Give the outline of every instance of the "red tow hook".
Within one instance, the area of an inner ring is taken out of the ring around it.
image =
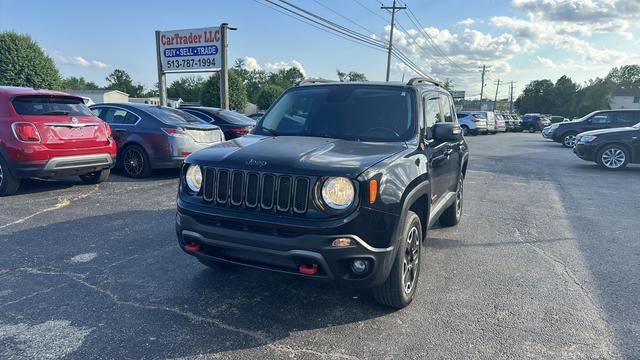
[[[198,243],[192,242],[185,245],[185,250],[190,253],[196,253],[200,251],[200,246]]]
[[[310,264],[312,265],[305,264],[301,264],[299,267],[299,272],[308,275],[314,275],[317,273],[318,269],[318,264]]]

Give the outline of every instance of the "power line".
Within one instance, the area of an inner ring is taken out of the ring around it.
[[[375,31],[373,31],[361,25],[355,21],[345,16],[337,11],[317,0],[313,0],[314,2],[342,18],[346,20],[360,28],[366,31],[371,33],[375,33]]]
[[[385,24],[388,20],[379,14],[375,12],[368,7],[363,4],[358,0],[352,0],[355,2],[363,8],[375,16],[379,18],[385,22]],[[379,1],[380,5],[383,5],[383,3]]]

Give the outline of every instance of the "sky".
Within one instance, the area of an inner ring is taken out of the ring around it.
[[[384,50],[370,48],[333,35],[275,11],[265,5],[265,0],[122,1],[118,0],[85,2],[61,0],[51,1],[20,1],[0,0],[0,31],[9,30],[30,35],[55,61],[63,76],[82,76],[101,85],[106,85],[105,77],[116,68],[127,70],[135,81],[151,88],[157,81],[154,31],[207,27],[226,22],[237,29],[229,34],[229,59],[243,58],[248,67],[270,71],[292,66],[299,67],[307,77],[337,78],[335,70],[363,72],[369,80],[385,80],[387,55]],[[606,75],[613,66],[640,64],[640,0],[449,0],[445,1],[401,0],[409,9],[397,11],[393,44],[426,73],[442,80],[450,79],[455,90],[465,90],[468,98],[477,97],[481,87],[479,66],[487,65],[485,94],[495,95],[497,79],[503,84],[514,82],[516,97],[528,82],[538,79],[556,79],[565,74],[581,84],[590,79]],[[293,4],[374,39],[389,42],[390,12],[380,9],[381,4],[390,5],[392,0],[287,0]],[[391,80],[406,80],[416,74],[404,64],[393,58]],[[498,89],[499,98],[508,97],[509,85],[502,85]],[[178,75],[168,75],[169,82],[177,79]]]

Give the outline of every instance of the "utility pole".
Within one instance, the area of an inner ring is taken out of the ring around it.
[[[392,7],[386,6],[381,6],[381,9],[387,10],[391,10],[391,22],[390,35],[388,49],[387,67],[386,72],[386,81],[389,82],[390,72],[390,66],[392,51],[392,46],[394,26],[395,15],[396,11],[406,9],[406,6],[396,6],[396,0],[394,0]]]
[[[221,57],[220,84],[220,107],[225,110],[229,109],[228,79],[228,57],[227,53],[228,49],[228,23],[221,23],[221,49],[220,53]]]
[[[481,74],[481,83],[480,102],[480,111],[482,111],[483,97],[484,86],[485,80],[485,74],[487,70],[487,69],[486,65],[483,65],[481,69],[482,69]]]
[[[499,78],[496,83],[496,89],[494,101],[494,105],[493,110],[495,111],[497,107],[497,100],[499,88],[501,80]]]
[[[513,95],[514,85],[514,81],[511,81],[510,84],[510,111],[508,112],[513,113]]]
[[[167,106],[167,92],[166,79],[166,75],[162,68],[161,54],[160,45],[160,39],[161,31],[155,30],[156,46],[157,66],[159,98],[161,106]]]

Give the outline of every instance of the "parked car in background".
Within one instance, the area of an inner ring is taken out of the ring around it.
[[[511,114],[507,114],[511,117],[512,121],[512,129],[511,131],[515,132],[519,132],[522,130],[521,125],[521,121],[520,117],[517,114],[513,113],[509,113]]]
[[[466,135],[472,134],[470,135],[487,134],[487,123],[485,118],[478,114],[462,113],[458,113],[457,115],[459,123],[463,131],[463,135],[468,136]]]
[[[264,111],[259,111],[257,112],[246,116],[256,121],[260,120],[265,113]]]
[[[538,113],[528,113],[523,116],[521,123],[521,129],[526,130],[531,133],[538,131],[540,131],[545,127],[551,124],[550,120],[542,115]]]
[[[481,111],[460,111],[459,114],[461,114],[465,115],[470,114],[478,116],[486,120],[487,128],[487,133],[493,134],[497,133],[496,120],[493,112]]]
[[[247,134],[255,127],[255,120],[237,112],[233,111],[210,107],[180,107],[180,109],[193,115],[210,124],[218,126],[223,132],[227,140],[233,139]]]
[[[169,168],[179,168],[187,156],[196,151],[224,141],[224,136],[221,130],[216,126],[205,124],[192,115],[177,109],[144,104],[124,103],[106,103],[89,107],[95,114],[112,127],[114,137],[118,145],[118,160],[117,164],[127,177],[138,178],[149,177],[154,169]]]
[[[553,134],[558,127],[560,123],[558,121],[557,123],[553,123],[543,128],[542,132],[541,132],[543,137],[547,139],[552,139],[553,135]]]
[[[115,162],[116,152],[116,143],[112,137],[110,127],[91,113],[80,97],[60,92],[12,87],[0,87],[0,196],[11,195],[17,191],[22,179],[34,177],[53,178],[76,175],[85,183],[95,184],[106,180]]]
[[[573,149],[574,153],[583,160],[595,162],[603,168],[609,170],[616,170],[624,168],[630,163],[640,163],[640,122],[630,127],[623,127],[590,131],[578,134],[576,138],[576,144]]]
[[[550,120],[552,124],[557,123],[563,122],[567,122],[570,120],[562,116],[551,116]]]
[[[640,122],[640,109],[630,109],[628,110],[602,110],[593,112],[577,120],[568,122],[558,123],[558,127],[553,132],[552,139],[566,147],[571,148],[576,144],[576,136],[580,133],[588,131],[620,127],[628,127]]]
[[[496,128],[498,132],[507,132],[506,121],[502,114],[498,113],[494,113],[494,114],[496,121]]]

